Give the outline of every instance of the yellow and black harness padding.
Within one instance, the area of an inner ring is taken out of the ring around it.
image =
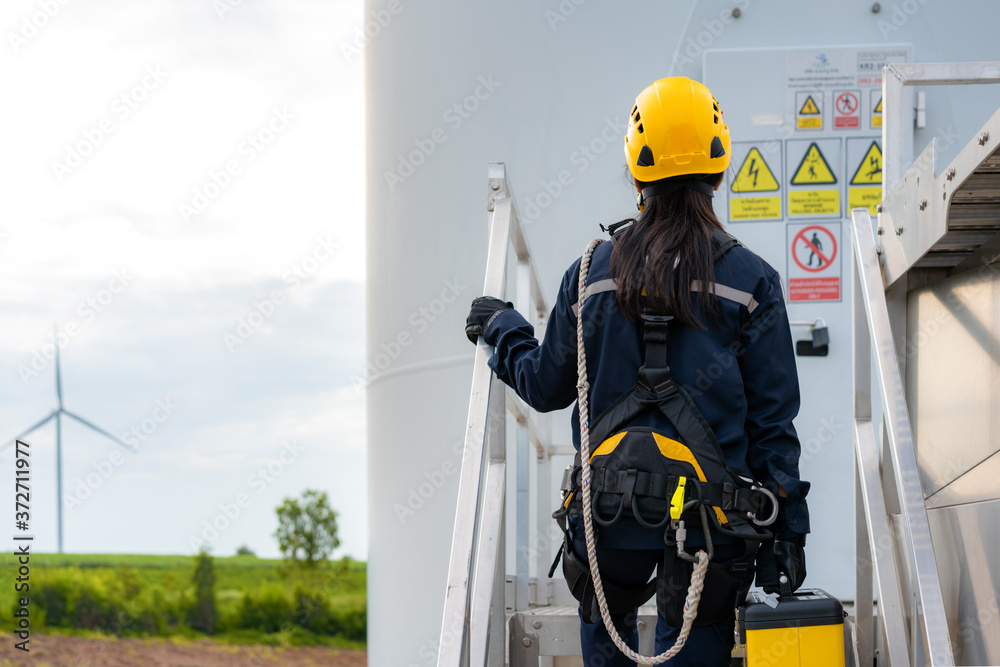
[[[750,586],[745,577],[761,542],[772,536],[764,527],[776,519],[778,508],[774,495],[763,486],[729,468],[713,431],[687,392],[674,381],[669,367],[669,316],[655,314],[648,309],[643,314],[645,357],[635,385],[602,413],[590,427],[591,442],[600,443],[591,453],[591,501],[594,524],[608,527],[629,516],[647,529],[664,529],[664,561],[656,579],[639,588],[625,590],[604,585],[608,606],[612,613],[623,613],[643,603],[656,591],[658,611],[671,626],[680,626],[686,588],[695,558],[684,550],[688,525],[701,527],[710,560],[713,555],[711,532],[715,530],[745,542],[745,553],[727,566],[710,563],[695,626],[715,623],[733,611]],[[561,550],[564,574],[589,623],[601,619],[594,603],[589,566],[575,555],[567,528],[567,514],[582,514],[580,453],[563,477],[563,504],[553,515],[567,538]],[[737,242],[726,234],[724,239],[713,238],[715,261]],[[636,424],[662,423],[664,419],[674,427],[672,436]],[[559,554],[549,574],[554,573]]]

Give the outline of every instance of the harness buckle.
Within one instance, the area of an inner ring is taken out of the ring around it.
[[[723,512],[724,511],[732,509],[733,505],[734,484],[730,482],[726,482],[723,484],[722,505]]]

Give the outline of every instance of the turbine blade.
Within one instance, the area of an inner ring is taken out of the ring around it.
[[[136,448],[124,442],[115,436],[97,426],[91,422],[67,410],[62,409],[63,413],[84,425],[94,430],[108,438],[114,441],[121,446],[133,452],[137,452]]]
[[[56,376],[56,390],[59,410],[63,408],[63,400],[61,382],[61,370],[58,339],[58,325],[54,323],[54,337]]]
[[[3,451],[16,443],[16,441],[23,438],[32,432],[44,425],[55,417],[58,411],[54,411],[46,417],[7,443],[0,447],[0,451]]]

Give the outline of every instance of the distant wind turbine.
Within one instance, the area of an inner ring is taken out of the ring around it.
[[[54,419],[56,428],[56,461],[58,544],[58,552],[63,553],[63,516],[61,418],[63,414],[106,437],[123,447],[133,452],[138,450],[87,420],[64,408],[61,383],[61,373],[58,340],[55,346],[57,408],[41,421],[34,425],[0,448],[1,452],[14,445],[17,440],[21,440],[26,436],[35,431]]]

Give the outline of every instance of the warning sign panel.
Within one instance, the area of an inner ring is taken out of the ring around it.
[[[851,185],[881,185],[882,181],[882,154],[879,145],[879,141],[876,139],[871,141],[860,163],[855,170],[852,178],[850,182]],[[851,145],[849,145],[849,156],[851,151]]]
[[[733,144],[733,164],[741,164],[730,188],[731,194],[729,202],[731,221],[781,219],[781,167],[780,142],[773,142],[760,144],[746,142]]]
[[[860,129],[860,90],[849,90],[847,91],[838,91],[834,93],[834,129],[842,130],[849,129]]]
[[[789,302],[824,301],[841,301],[841,263],[839,245],[841,226],[839,222],[831,223],[801,223],[788,225],[786,234],[788,241],[788,264],[787,269]]]
[[[822,130],[822,110],[823,96],[822,92],[814,92],[800,91],[796,92],[797,126],[798,130]]]
[[[879,138],[852,138],[847,140],[847,173],[853,174],[848,184],[848,210],[860,207],[867,207],[872,214],[876,213],[878,203],[881,201],[882,167],[882,155]]]
[[[882,93],[881,89],[873,89],[870,91],[871,113],[871,123],[870,125],[872,129],[878,129],[882,127]]]
[[[822,184],[834,184],[838,181],[817,143],[813,142],[809,146],[793,176],[791,183],[795,185]]]
[[[788,216],[793,217],[839,217],[841,210],[840,202],[841,190],[839,184],[843,181],[838,177],[841,167],[841,149],[842,141],[838,139],[818,139],[814,141],[802,140],[787,140],[786,145],[786,162],[790,171],[788,202]]]

